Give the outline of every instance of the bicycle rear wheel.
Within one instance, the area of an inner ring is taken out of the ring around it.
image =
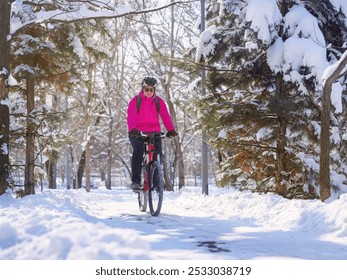
[[[142,190],[138,192],[138,200],[139,208],[141,212],[145,212],[147,208],[147,204],[148,192],[146,190]]]
[[[150,212],[152,216],[158,216],[161,210],[163,198],[163,189],[164,187],[162,171],[161,165],[157,162],[155,161],[150,167],[150,175],[148,195],[148,200],[149,204]]]

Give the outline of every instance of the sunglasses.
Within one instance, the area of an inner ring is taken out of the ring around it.
[[[154,92],[154,88],[145,88],[144,91],[147,92]]]

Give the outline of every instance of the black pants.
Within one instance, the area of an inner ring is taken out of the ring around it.
[[[144,151],[144,139],[139,138],[129,137],[133,150],[131,162],[132,175],[131,179],[133,183],[141,183],[141,172],[142,162]],[[155,138],[155,142],[154,144],[155,148],[155,152],[154,157],[156,160],[156,156],[162,154],[162,143],[161,138]]]

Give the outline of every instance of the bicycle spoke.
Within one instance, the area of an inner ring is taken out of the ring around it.
[[[145,212],[147,208],[147,198],[148,196],[147,191],[139,191],[138,194],[138,198],[139,208],[141,212]]]

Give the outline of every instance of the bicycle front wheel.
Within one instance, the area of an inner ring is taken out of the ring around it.
[[[155,161],[150,167],[150,175],[148,195],[148,200],[149,204],[150,212],[152,216],[158,216],[161,210],[163,198],[163,189],[164,187],[162,170],[161,165],[157,162]]]

